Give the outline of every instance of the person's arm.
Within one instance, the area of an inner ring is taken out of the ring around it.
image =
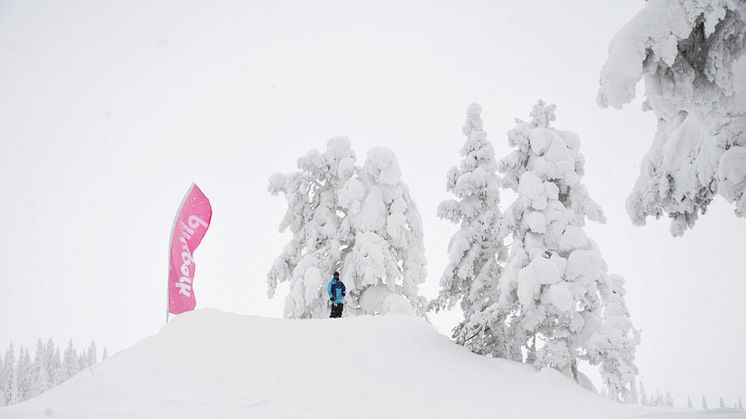
[[[333,294],[333,281],[330,281],[327,288],[328,295],[330,300],[334,301]]]

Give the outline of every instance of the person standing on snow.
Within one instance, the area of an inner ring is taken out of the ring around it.
[[[342,316],[344,299],[346,291],[344,283],[339,278],[339,272],[333,272],[333,278],[330,282],[327,289],[331,304],[331,311],[330,318],[339,318]]]

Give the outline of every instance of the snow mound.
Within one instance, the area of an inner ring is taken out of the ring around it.
[[[480,418],[490,417],[539,418],[625,418],[644,414],[645,410],[615,403],[587,391],[553,370],[536,371],[533,367],[504,360],[477,356],[454,344],[420,318],[411,316],[354,317],[335,320],[281,320],[225,313],[210,308],[180,315],[157,334],[83,372],[64,384],[22,404],[0,409],[0,418],[114,419],[177,418]]]

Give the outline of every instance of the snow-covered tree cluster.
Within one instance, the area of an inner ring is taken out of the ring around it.
[[[298,172],[272,175],[268,191],[285,196],[289,206],[279,230],[289,229],[293,235],[268,274],[269,294],[272,298],[281,282],[289,282],[284,315],[289,318],[324,318],[329,312],[326,284],[336,270],[347,287],[346,310],[347,315],[395,312],[424,314],[426,308],[437,311],[459,304],[465,317],[454,329],[455,340],[476,353],[555,368],[580,382],[587,380],[577,369],[580,360],[599,368],[609,398],[622,401],[636,401],[634,357],[640,334],[633,328],[625,301],[624,279],[609,272],[597,246],[582,230],[586,220],[605,222],[603,213],[581,181],[585,164],[577,135],[551,127],[555,107],[539,102],[533,107],[531,122],[520,121],[508,136],[513,151],[499,162],[483,128],[480,105],[469,105],[462,133],[466,136],[459,165],[449,170],[445,188],[455,197],[439,204],[438,216],[459,226],[448,245],[448,263],[441,276],[439,296],[427,306],[417,290],[426,275],[421,219],[391,149],[371,148],[363,165],[358,166],[348,138],[329,139],[326,151],[312,150],[298,160]],[[499,207],[501,188],[511,189],[518,197],[502,215]],[[503,243],[512,239],[510,249]]]
[[[448,247],[449,262],[440,279],[441,290],[437,299],[430,304],[434,310],[449,309],[459,302],[465,318],[455,327],[453,335],[456,341],[476,353],[497,356],[504,355],[499,349],[505,338],[499,334],[505,329],[492,325],[496,318],[485,311],[497,302],[497,282],[502,270],[500,263],[507,253],[503,240],[497,235],[500,212],[498,207],[500,184],[494,150],[483,129],[480,104],[471,104],[467,110],[467,118],[462,130],[467,139],[460,151],[462,159],[458,167],[452,167],[447,175],[446,189],[457,197],[441,202],[438,208],[438,216],[459,225],[459,229],[450,240]]]
[[[710,411],[716,413],[728,413],[745,412],[741,397],[733,404],[733,407],[726,406],[724,398],[721,395],[719,399],[719,404],[718,408],[714,409],[709,409],[707,401],[705,397],[706,396],[702,396],[701,403],[701,410],[706,411]],[[692,404],[690,399],[688,398],[687,406],[692,409]],[[654,404],[650,403],[647,405],[655,406]]]
[[[448,308],[460,301],[465,319],[453,330],[456,340],[474,352],[555,368],[580,382],[585,379],[577,371],[578,360],[598,366],[610,398],[623,401],[636,401],[634,357],[640,334],[633,328],[624,298],[623,278],[610,274],[597,246],[582,230],[586,219],[605,222],[602,210],[591,198],[581,181],[585,164],[577,135],[549,127],[554,118],[554,106],[539,102],[533,107],[531,122],[520,121],[509,133],[509,145],[515,149],[497,164],[494,159],[494,152],[483,131],[479,105],[469,106],[464,132],[468,139],[461,151],[463,160],[459,168],[452,168],[448,175],[447,187],[457,198],[440,203],[439,216],[461,225],[449,244],[449,262],[441,278],[440,296],[430,304],[433,309]],[[517,199],[501,214],[498,208],[500,186],[517,192]],[[506,254],[503,241],[512,238],[511,250]]]
[[[620,108],[634,98],[636,84],[643,78],[646,98],[643,108],[653,111],[659,121],[653,144],[642,162],[639,177],[627,201],[627,210],[635,224],[642,225],[648,216],[660,217],[665,213],[672,219],[671,233],[678,236],[694,226],[699,214],[703,214],[717,193],[734,204],[736,216],[746,217],[746,62],[742,58],[746,44],[746,0],[649,0],[644,7],[613,39],[609,48],[609,57],[601,72],[598,105]]]
[[[334,271],[338,271],[347,288],[345,311],[346,315],[394,312],[424,314],[425,299],[418,294],[418,288],[426,277],[423,237],[420,215],[406,185],[401,179],[401,171],[393,151],[385,148],[374,148],[369,151],[363,166],[358,166],[349,139],[342,137],[328,140],[326,152],[312,150],[298,160],[298,171],[290,174],[274,174],[270,179],[269,192],[275,195],[283,192],[289,206],[280,227],[281,232],[290,228],[292,237],[268,274],[269,296],[273,296],[280,282],[290,282],[290,291],[286,298],[284,315],[288,318],[314,318],[327,317],[329,312],[326,285]]]
[[[97,363],[98,359],[96,344],[92,341],[88,349],[78,353],[71,340],[61,357],[59,348],[50,339],[45,343],[39,338],[33,360],[27,348],[21,347],[16,357],[12,342],[5,354],[4,358],[0,358],[0,406],[4,406],[18,403],[36,396],[53,387],[62,383],[81,371]],[[108,354],[105,347],[101,360],[105,360]]]
[[[648,396],[645,390],[643,383],[639,383],[639,403],[646,406],[655,407],[675,407],[673,398],[670,394],[670,391],[663,394],[657,389],[655,393]],[[691,408],[691,401],[688,397],[688,407]]]

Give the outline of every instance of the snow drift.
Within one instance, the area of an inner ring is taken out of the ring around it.
[[[481,418],[490,417],[533,418],[622,418],[640,416],[647,411],[610,401],[587,391],[550,368],[538,372],[531,366],[475,355],[448,340],[420,318],[408,316],[358,317],[335,320],[282,320],[232,314],[207,309],[180,315],[157,334],[81,373],[66,383],[24,403],[0,409],[0,418],[35,419],[46,417],[75,419],[112,418],[435,418]]]

